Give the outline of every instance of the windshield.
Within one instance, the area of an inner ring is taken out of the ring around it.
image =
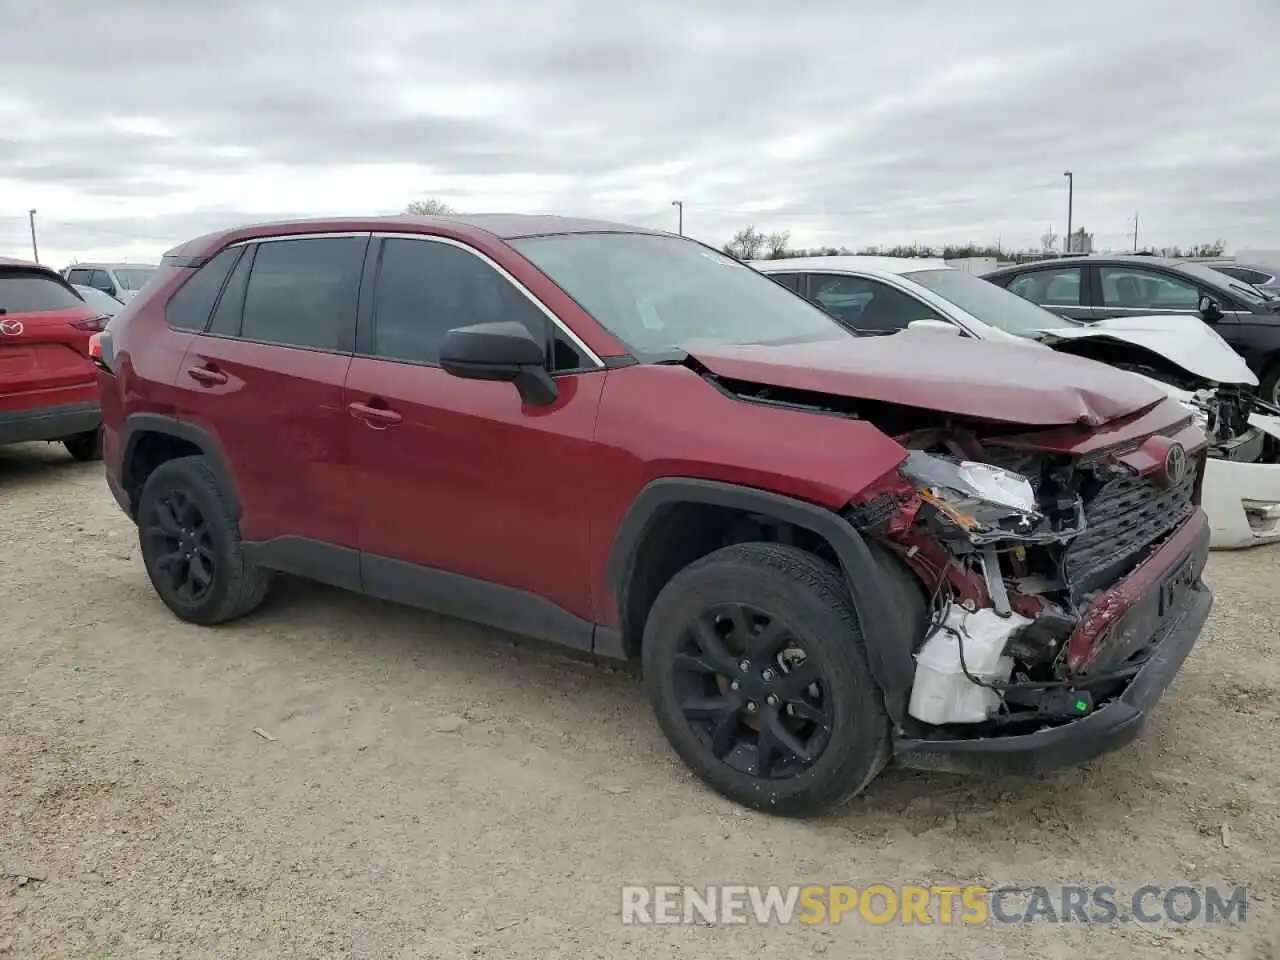
[[[691,350],[698,344],[774,344],[843,339],[852,335],[821,309],[738,261],[692,241],[673,237],[625,233],[594,233],[533,237],[511,241],[511,245],[536,265],[600,323],[642,359],[655,359],[676,347]]]
[[[1179,265],[1179,270],[1198,279],[1203,283],[1211,284],[1216,287],[1226,289],[1237,299],[1250,306],[1254,306],[1267,303],[1270,299],[1255,288],[1199,263],[1183,263]]]
[[[907,278],[942,297],[982,322],[1017,336],[1036,339],[1041,331],[1073,325],[1073,321],[1054,314],[991,282],[953,268],[945,268],[906,273]]]
[[[115,268],[113,272],[120,286],[129,291],[139,291],[154,274],[156,268],[150,267],[130,267],[128,268]]]

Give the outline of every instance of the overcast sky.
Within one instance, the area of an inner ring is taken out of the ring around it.
[[[0,0],[0,255],[30,255],[27,210],[35,207],[42,260],[61,267],[73,258],[154,259],[170,245],[222,225],[293,216],[399,212],[410,199],[436,196],[463,210],[586,214],[675,230],[674,199],[685,201],[685,232],[720,245],[740,226],[790,231],[795,245],[985,242],[1037,247],[1045,230],[1065,231],[1067,168],[1075,172],[1075,224],[1093,230],[1098,247],[1126,248],[1137,211],[1140,242],[1164,245],[1225,240],[1229,248],[1280,247],[1280,0],[1071,0],[1061,3],[808,0],[647,0],[632,7],[609,0],[194,1],[190,0]]]

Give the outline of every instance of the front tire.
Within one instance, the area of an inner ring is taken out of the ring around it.
[[[100,427],[92,431],[89,431],[66,438],[61,441],[68,454],[78,462],[90,462],[102,460],[102,431]]]
[[[748,542],[723,548],[691,564],[668,582],[654,602],[645,627],[642,652],[646,688],[661,728],[680,757],[710,788],[739,803],[777,815],[804,818],[838,806],[859,793],[883,768],[890,757],[890,726],[880,691],[867,664],[861,627],[844,578],[836,567],[796,547]]]
[[[167,461],[155,469],[145,483],[139,499],[138,518],[140,548],[149,578],[164,603],[182,620],[203,625],[215,625],[246,615],[262,603],[269,584],[269,573],[246,561],[236,521],[220,489],[215,473],[204,456],[190,456]]]

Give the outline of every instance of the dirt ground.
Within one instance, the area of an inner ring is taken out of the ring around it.
[[[181,624],[164,609],[146,581],[133,529],[104,488],[100,466],[73,464],[57,446],[29,445],[0,451],[0,957],[43,958],[604,958],[864,956],[1001,957],[1276,957],[1280,939],[1280,755],[1274,746],[1280,717],[1280,549],[1214,556],[1209,570],[1218,603],[1206,634],[1137,744],[1089,766],[1040,779],[992,781],[890,771],[840,815],[817,822],[783,821],[743,811],[703,789],[668,751],[633,675],[504,635],[313,585],[285,582],[258,615],[209,631]],[[1249,887],[1245,924],[873,926],[855,918],[836,926],[623,926],[620,886],[625,883],[870,883],[1108,884],[1128,893],[1144,884]]]

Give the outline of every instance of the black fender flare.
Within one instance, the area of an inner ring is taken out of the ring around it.
[[[166,415],[150,413],[135,413],[127,416],[121,430],[120,447],[122,451],[121,467],[122,475],[132,461],[138,441],[143,434],[159,434],[171,436],[188,442],[196,446],[209,461],[235,519],[239,520],[242,510],[241,499],[224,451],[214,436],[207,430],[195,424]]]
[[[663,507],[678,503],[699,503],[759,514],[809,530],[827,542],[839,560],[861,622],[870,671],[881,688],[890,718],[900,722],[905,716],[908,696],[914,680],[915,663],[912,653],[919,638],[908,637],[903,618],[890,608],[889,598],[896,595],[866,541],[851,524],[835,512],[809,502],[763,490],[728,483],[692,478],[662,478],[648,483],[637,496],[617,529],[606,565],[605,581],[617,604],[620,616],[637,549],[652,521]]]

